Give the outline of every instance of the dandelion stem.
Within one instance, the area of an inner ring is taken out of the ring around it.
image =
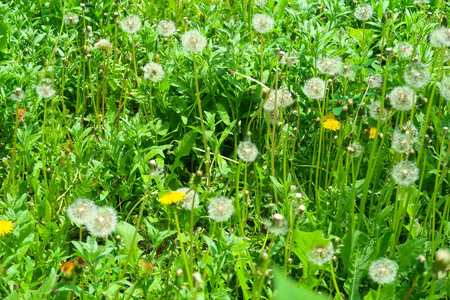
[[[210,176],[209,163],[210,165],[209,156],[209,151],[207,145],[206,134],[203,117],[203,113],[201,104],[199,88],[198,77],[196,62],[196,55],[197,54],[193,53],[193,60],[195,79],[196,86],[197,102],[199,113],[201,125],[203,140],[204,148],[206,152],[205,160],[205,164],[207,179],[207,186],[209,187],[211,179],[210,180]]]

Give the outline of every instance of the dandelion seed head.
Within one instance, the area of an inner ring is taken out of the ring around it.
[[[431,74],[428,67],[424,64],[420,63],[413,63],[409,65],[408,66],[404,72],[404,78],[406,83],[410,86],[414,88],[421,88],[427,85],[431,77]]]
[[[412,109],[413,103],[413,91],[410,87],[406,86],[402,86],[404,87],[397,87],[392,90],[389,96],[390,102],[393,108],[394,108],[400,111],[407,111]]]
[[[266,111],[272,111],[277,109],[281,107],[282,108],[287,107],[294,103],[291,92],[289,91],[287,87],[282,86],[277,90],[271,90],[270,94],[269,94],[268,98],[264,104],[263,107]],[[276,107],[275,104],[275,99],[276,101]]]
[[[119,22],[122,28],[126,33],[133,34],[137,32],[141,27],[141,22],[138,16],[136,15],[129,15]]]
[[[339,56],[333,57],[328,57],[322,56],[317,59],[317,60],[316,64],[317,68],[321,73],[332,76],[340,72],[342,67],[342,61],[340,57]]]
[[[97,214],[97,205],[89,199],[81,198],[76,200],[71,204],[67,207],[66,211],[67,215],[71,221],[77,224],[85,225],[93,219]]]
[[[169,20],[161,20],[158,25],[159,33],[164,36],[168,37],[174,35],[175,31],[176,33],[176,28],[174,22]]]
[[[450,77],[444,77],[440,83],[439,88],[441,96],[445,99],[445,100],[450,101]]]
[[[333,245],[330,241],[326,246],[318,246],[312,249],[306,254],[309,260],[315,264],[319,266],[323,265],[331,260],[334,254],[334,249]]]
[[[18,101],[22,100],[25,96],[24,92],[23,91],[20,87],[17,87],[14,92],[10,94],[10,99],[14,101]]]
[[[101,39],[96,43],[95,43],[94,47],[97,49],[104,51],[107,53],[111,52],[112,49],[112,45],[110,41],[106,39]]]
[[[319,78],[315,77],[308,79],[305,83],[303,90],[305,94],[308,98],[316,100],[320,100],[324,98],[326,85],[325,81]]]
[[[419,175],[419,169],[416,167],[415,162],[411,161],[401,161],[394,166],[392,170],[392,176],[395,182],[400,185],[404,186],[408,186],[412,184],[418,179]]]
[[[372,103],[369,108],[369,114],[372,119],[377,120],[378,120],[381,111],[381,121],[385,121],[387,117],[387,110],[383,108],[383,110],[381,110],[381,103],[380,101],[376,101]]]
[[[189,210],[196,209],[199,205],[199,195],[193,190],[189,191],[189,188],[184,187],[176,190],[178,192],[185,194],[185,195],[182,202],[181,201],[181,205],[184,209]]]
[[[406,58],[411,56],[413,51],[413,46],[410,44],[406,42],[398,42],[394,48],[394,52],[397,53],[400,58]]]
[[[230,219],[233,213],[234,209],[232,200],[228,198],[223,196],[221,196],[214,198],[209,204],[208,209],[209,217],[213,220],[219,222],[228,221],[226,220]]]
[[[252,19],[252,26],[255,31],[259,33],[264,34],[268,32],[274,28],[274,20],[269,15],[265,14],[255,14]]]
[[[52,82],[50,79],[43,79],[41,83],[36,88],[36,92],[40,97],[45,98],[49,98],[53,97],[56,93],[57,92],[53,89]]]
[[[157,82],[161,81],[164,77],[165,73],[161,65],[157,63],[151,62],[146,64],[143,68],[144,74],[144,78],[153,82]]]
[[[77,14],[73,13],[69,13],[65,15],[64,20],[67,25],[72,25],[70,26],[76,25],[79,21],[79,16]]]
[[[259,152],[255,144],[251,143],[252,142],[244,141],[246,142],[241,142],[238,146],[237,150],[237,154],[240,159],[246,162],[251,162],[255,161]]]
[[[277,213],[273,215],[272,220],[273,221],[268,221],[268,226],[269,232],[275,235],[283,235],[287,233],[288,231],[288,227],[287,223],[282,214]]]
[[[393,283],[395,279],[397,274],[398,267],[397,263],[393,261],[386,258],[381,258],[372,262],[369,268],[369,275],[372,280],[376,283],[381,284],[388,284]]]
[[[283,55],[279,62],[282,65],[292,66],[297,64],[300,62],[299,57],[296,53],[292,53],[289,55]]]
[[[183,48],[187,50],[188,51],[198,53],[202,52],[205,47],[207,46],[207,42],[206,37],[199,31],[194,29],[188,31],[181,36],[181,41]]]
[[[362,152],[362,147],[359,143],[355,142],[354,142],[346,148],[347,150],[347,152],[350,156],[355,157],[355,158],[360,156]]]
[[[373,89],[381,87],[383,82],[383,78],[381,74],[374,74],[376,75],[372,75],[368,76],[367,81],[369,88]]]
[[[373,7],[368,4],[362,4],[355,8],[354,15],[357,20],[363,21],[367,21],[372,16],[373,12]]]
[[[350,64],[342,67],[339,73],[340,76],[344,78],[353,78],[355,75],[355,71],[352,69],[350,68],[354,65]]]
[[[94,218],[89,221],[86,225],[86,227],[92,236],[99,237],[103,238],[110,234],[114,232],[118,223],[118,217],[116,212],[113,208],[109,207],[98,207],[97,212]]]
[[[445,47],[450,46],[450,29],[445,27],[441,27],[431,32],[429,36],[429,40],[431,45],[435,47],[440,47],[444,46]]]

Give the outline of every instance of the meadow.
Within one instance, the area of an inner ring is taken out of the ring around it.
[[[0,263],[0,299],[250,299],[307,300],[450,299],[450,220],[449,171],[450,31],[447,27],[450,5],[446,0],[382,0],[378,1],[320,0],[101,0],[86,2],[78,0],[0,0]]]

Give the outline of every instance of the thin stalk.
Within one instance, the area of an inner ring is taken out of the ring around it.
[[[200,96],[198,79],[198,75],[196,63],[196,55],[194,52],[193,56],[194,72],[195,76],[196,90],[197,98],[197,102],[199,113],[201,125],[203,140],[204,148],[206,152],[205,160],[205,164],[207,179],[207,186],[209,187],[211,181],[210,174],[209,163],[210,165],[209,158],[209,153],[207,145],[206,134],[203,117],[203,113],[201,103]]]

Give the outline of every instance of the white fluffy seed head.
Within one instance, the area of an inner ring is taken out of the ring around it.
[[[374,74],[376,75],[371,75],[367,77],[367,81],[369,88],[379,88],[382,86],[383,82],[383,78],[381,74]]]
[[[66,213],[70,220],[76,224],[85,225],[91,221],[97,214],[97,205],[94,204],[94,202],[88,199],[80,198],[75,201],[66,208]]]
[[[161,20],[158,25],[159,33],[164,36],[168,37],[174,35],[175,31],[176,33],[176,28],[174,22],[169,20]]]
[[[355,10],[354,15],[357,20],[363,21],[367,21],[372,16],[373,12],[373,7],[368,4],[362,4],[355,8]]]
[[[214,198],[209,204],[208,209],[209,217],[213,220],[218,222],[222,222],[226,221],[231,218],[232,215],[234,210],[233,204],[232,200],[228,198],[223,196],[221,196]]]
[[[157,63],[151,62],[152,63],[147,63],[143,68],[144,74],[144,78],[154,82],[158,82],[162,80],[164,77],[165,73],[161,65]]]
[[[404,186],[408,186],[412,184],[418,179],[419,175],[419,170],[416,166],[415,162],[411,161],[401,161],[394,166],[392,170],[392,176],[395,182],[400,185]]]
[[[255,31],[259,33],[263,34],[268,32],[274,28],[274,20],[269,15],[265,14],[255,14],[252,19],[252,26]]]
[[[334,254],[334,249],[333,245],[330,241],[326,246],[318,246],[312,249],[306,254],[309,260],[315,264],[319,266],[323,265],[331,260]]]
[[[79,21],[79,16],[77,14],[73,13],[69,13],[65,15],[64,20],[67,25],[76,25]]]
[[[321,73],[332,76],[335,75],[341,71],[342,67],[342,61],[340,57],[339,56],[333,57],[326,57],[322,56],[317,59],[317,60],[316,64],[317,68]]]
[[[112,46],[111,42],[109,40],[105,39],[101,39],[96,43],[95,43],[94,47],[97,49],[104,51],[108,53],[111,52]]]
[[[324,98],[326,85],[324,81],[321,79],[317,77],[313,77],[313,78],[308,79],[305,83],[303,90],[306,96],[311,99],[317,100],[321,100]]]
[[[22,89],[18,87],[17,87],[14,92],[10,94],[10,99],[14,101],[18,101],[22,100],[25,96],[25,95]]]
[[[445,99],[445,100],[450,101],[450,77],[444,77],[440,83],[439,88],[441,96]]]
[[[385,121],[387,117],[387,110],[383,108],[383,110],[381,110],[381,102],[379,101],[375,101],[370,105],[369,112],[370,117],[375,120],[378,120],[381,112],[381,121]]]
[[[49,98],[53,97],[56,93],[57,92],[53,89],[52,82],[50,79],[46,79],[42,80],[41,84],[36,87],[36,92],[40,97],[45,98]]]
[[[96,214],[94,218],[89,221],[86,225],[86,227],[92,236],[101,237],[101,238],[105,237],[110,234],[114,233],[115,230],[118,223],[118,219],[116,211],[110,207],[99,207]]]
[[[193,190],[189,191],[189,188],[180,188],[175,191],[180,192],[186,194],[184,197],[183,202],[182,200],[181,205],[184,209],[189,210],[196,209],[199,205],[199,195]]]
[[[406,58],[411,56],[413,51],[413,46],[410,44],[406,42],[398,42],[394,48],[395,53],[397,53],[400,58]]]
[[[339,73],[340,76],[344,78],[352,78],[354,77],[356,73],[355,70],[351,69],[352,65],[353,64],[350,64],[342,67],[340,72]]]
[[[450,29],[445,27],[441,27],[431,32],[429,38],[430,44],[435,47],[440,47],[444,46],[445,47],[450,46]]]
[[[376,283],[381,284],[388,284],[392,283],[395,279],[397,274],[398,267],[397,263],[393,261],[386,258],[381,258],[372,262],[369,268],[369,275],[372,280]]]
[[[193,29],[188,31],[181,36],[181,41],[183,48],[187,50],[188,51],[198,53],[202,52],[203,50],[207,45],[207,41],[205,37],[200,31]]]
[[[420,63],[413,63],[409,65],[408,66],[404,72],[404,78],[406,83],[410,86],[414,88],[421,88],[426,86],[429,81],[431,77],[431,74],[428,67],[424,64]]]
[[[356,158],[360,156],[362,152],[362,147],[359,143],[355,142],[354,142],[346,148],[347,150],[348,155],[349,155]]]
[[[245,142],[241,142],[238,146],[237,150],[237,154],[239,158],[246,162],[251,162],[255,161],[259,152],[255,144],[247,141]]]
[[[414,93],[412,89],[411,88],[407,86],[402,86],[404,87],[397,87],[393,89],[389,95],[389,99],[392,106],[394,108],[400,111],[406,111],[411,110],[414,103],[413,102],[413,97]]]
[[[141,27],[141,22],[138,16],[136,15],[130,15],[126,17],[119,23],[124,31],[130,34],[133,34],[137,32]]]
[[[283,86],[276,90],[271,90],[270,94],[269,94],[268,98],[264,104],[263,107],[266,111],[272,111],[279,108],[284,108],[289,106],[294,103],[293,98],[292,100],[292,95],[288,88],[284,86]],[[275,106],[275,102],[276,100],[276,104]]]
[[[272,219],[273,220],[268,222],[269,227],[268,225],[269,232],[275,235],[283,235],[287,233],[288,232],[288,228],[287,223],[282,214],[277,213],[273,215]]]

